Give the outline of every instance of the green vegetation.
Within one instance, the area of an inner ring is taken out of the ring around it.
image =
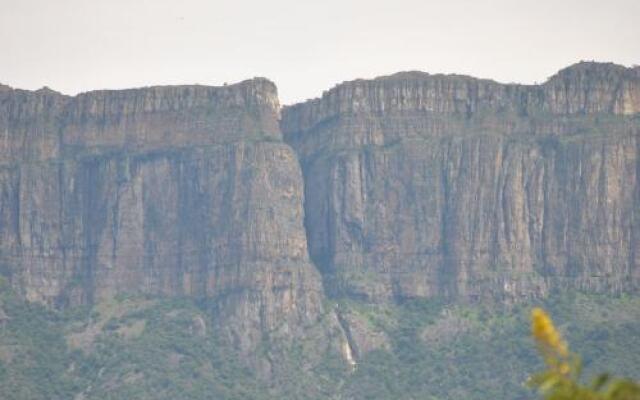
[[[190,301],[156,301],[123,299],[100,305],[93,310],[76,310],[72,312],[56,313],[39,306],[21,302],[5,288],[0,297],[0,304],[7,317],[0,329],[0,391],[2,400],[51,399],[71,399],[80,394],[83,399],[256,399],[266,398],[254,373],[240,363],[232,352],[220,345],[214,335],[207,335],[199,319],[206,320],[200,308]]]
[[[20,300],[4,285],[0,286],[0,397],[7,400],[20,399],[285,399],[529,399],[537,398],[536,392],[524,385],[528,375],[544,366],[537,356],[528,327],[528,316],[533,304],[505,305],[453,305],[437,300],[416,300],[394,305],[372,305],[352,300],[338,301],[340,310],[365,321],[368,328],[388,337],[388,345],[360,355],[354,371],[344,361],[336,348],[326,344],[326,338],[339,341],[339,331],[326,333],[328,317],[302,340],[289,344],[265,340],[257,356],[270,361],[271,369],[249,368],[213,327],[212,304],[187,299],[121,298],[99,304],[95,307],[55,312]],[[559,327],[576,350],[583,354],[583,363],[587,380],[602,371],[637,379],[640,375],[640,296],[612,297],[574,293],[570,295],[554,296],[538,304],[551,312],[563,324]]]
[[[528,320],[530,304],[510,306],[499,305],[447,306],[438,301],[409,303],[389,311],[388,307],[380,306],[378,315],[386,315],[377,321],[378,326],[384,326],[392,342],[391,351],[379,350],[367,354],[360,360],[357,370],[347,378],[344,388],[347,398],[364,399],[517,399],[536,398],[535,393],[524,384],[529,374],[542,366],[530,336]],[[592,377],[598,372],[605,370],[614,374],[638,379],[640,372],[640,297],[611,298],[605,295],[574,294],[551,297],[540,304],[564,321],[561,328],[584,357],[585,377]],[[365,315],[375,315],[374,306],[368,310],[359,312]]]

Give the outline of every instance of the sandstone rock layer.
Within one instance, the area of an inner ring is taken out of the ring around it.
[[[325,275],[326,287],[335,293],[376,301],[417,297],[447,296],[456,299],[498,298],[507,300],[543,296],[551,290],[569,287],[611,292],[636,290],[640,282],[640,196],[640,144],[640,70],[608,64],[582,63],[561,71],[540,86],[508,85],[468,77],[410,72],[375,79],[346,82],[326,92],[321,98],[284,108],[282,126],[286,139],[300,155],[306,182],[306,225],[311,256]]]
[[[0,146],[0,266],[16,290],[30,300],[58,306],[88,304],[120,294],[140,294],[182,296],[213,299],[222,327],[242,349],[248,349],[266,333],[275,331],[290,335],[315,320],[320,310],[321,287],[319,275],[309,260],[303,221],[303,183],[299,164],[293,150],[280,139],[278,99],[275,86],[265,79],[256,79],[224,87],[157,87],[120,91],[97,91],[68,98],[47,89],[35,92],[8,90],[0,92],[0,131],[5,134]]]
[[[89,304],[121,294],[147,294],[212,299],[221,327],[240,348],[249,349],[268,331],[291,336],[321,316],[323,293],[378,302],[436,296],[468,300],[487,298],[509,301],[523,297],[545,296],[549,291],[568,287],[607,292],[636,291],[640,283],[640,69],[607,64],[581,63],[562,70],[542,85],[505,84],[462,76],[405,72],[381,78],[342,83],[315,100],[280,109],[275,85],[262,77],[223,87],[181,86],[88,92],[71,98],[47,89],[31,92],[0,86],[0,271],[25,298],[54,306]],[[362,342],[360,330],[353,328],[353,340]],[[371,346],[354,346],[355,354]]]

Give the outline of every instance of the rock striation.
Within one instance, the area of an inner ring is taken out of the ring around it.
[[[296,155],[282,140],[278,123],[280,110],[275,84],[259,78],[223,87],[185,86],[90,92],[69,98],[47,89],[32,92],[8,89],[0,91],[0,156],[0,269],[26,299],[56,306],[89,304],[121,294],[187,296],[213,300],[221,328],[242,350],[248,350],[268,332],[279,332],[291,336],[315,320],[321,308],[321,287],[319,275],[309,260],[303,221],[303,181]]]
[[[546,295],[551,290],[567,287],[616,292],[637,289],[640,282],[640,174],[639,146],[640,124],[640,68],[627,68],[611,64],[581,63],[560,71],[542,85],[515,85],[454,75],[431,75],[420,72],[407,72],[370,80],[348,81],[324,93],[321,98],[284,108],[281,125],[286,139],[298,152],[305,176],[306,226],[311,256],[325,276],[325,287],[331,292],[372,301],[439,296],[470,300],[489,298],[509,300]]]
[[[210,301],[219,325],[213,329],[224,334],[239,348],[248,353],[267,335],[301,337],[305,327],[327,320],[323,340],[337,330],[352,363],[370,350],[389,346],[389,339],[349,312],[323,310],[324,294],[381,302],[443,296],[455,300],[513,301],[569,287],[604,292],[637,291],[640,285],[640,69],[597,63],[580,63],[563,70],[541,85],[505,84],[463,76],[404,72],[385,77],[342,83],[317,99],[280,109],[275,85],[262,77],[223,87],[178,86],[90,92],[69,97],[46,88],[31,92],[0,85],[0,272],[26,299],[58,307],[91,304],[122,294],[187,296]]]

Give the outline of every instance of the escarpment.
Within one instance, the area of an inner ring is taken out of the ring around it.
[[[609,292],[636,291],[640,283],[640,143],[640,69],[607,64],[583,63],[567,68],[540,85],[505,84],[462,76],[406,72],[376,79],[347,82],[327,91],[322,98],[280,109],[275,85],[262,77],[223,87],[181,86],[90,92],[71,97],[45,88],[34,92],[0,87],[0,271],[26,299],[60,307],[94,303],[123,293],[212,299],[220,327],[244,351],[253,348],[266,333],[294,336],[323,315],[322,300],[325,293],[379,302],[417,297],[444,297],[469,300],[488,298],[509,301],[519,298],[544,296],[554,289],[571,288]],[[353,328],[354,356],[374,347],[361,326]]]
[[[552,290],[566,287],[615,292],[637,289],[640,282],[639,170],[640,100],[640,70],[610,64],[580,63],[559,72],[542,85],[515,85],[452,75],[433,75],[417,72],[401,73],[381,78],[344,83],[324,93],[323,97],[283,109],[282,128],[286,139],[300,155],[305,179],[306,225],[311,257],[324,273],[327,287],[336,294],[377,301],[418,297],[446,296],[457,299],[540,297]]]
[[[278,330],[292,336],[316,319],[321,307],[321,284],[317,272],[309,260],[303,221],[303,183],[299,164],[293,150],[282,141],[278,124],[279,107],[275,85],[263,78],[223,87],[185,86],[90,92],[69,98],[49,90],[32,92],[6,89],[0,92],[0,132],[4,133],[0,156],[0,267],[15,289],[27,299],[57,306],[89,304],[121,294],[140,294],[213,298],[222,329],[243,349],[250,349],[264,334]]]

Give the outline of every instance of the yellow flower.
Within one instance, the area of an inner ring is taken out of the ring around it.
[[[569,355],[567,344],[562,338],[560,334],[556,329],[551,319],[545,311],[540,308],[534,308],[532,311],[532,335],[538,344],[539,348],[545,359],[545,361],[549,366],[563,374],[568,374],[570,369],[569,365],[566,361]]]
[[[564,375],[565,375],[569,374],[570,370],[570,367],[568,363],[566,362],[562,362],[559,366],[559,372]]]

